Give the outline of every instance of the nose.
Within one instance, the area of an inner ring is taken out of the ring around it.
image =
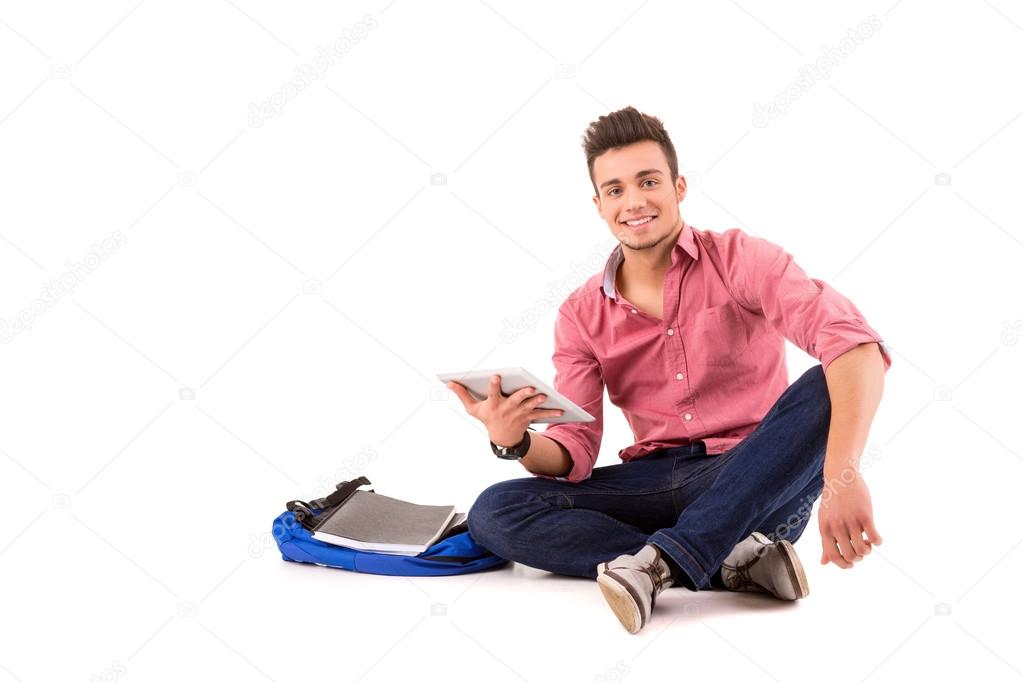
[[[624,203],[626,207],[630,212],[634,212],[639,209],[645,207],[646,203],[645,197],[641,191],[637,188],[627,188],[625,191]]]

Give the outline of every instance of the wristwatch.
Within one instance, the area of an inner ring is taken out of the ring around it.
[[[525,456],[529,449],[530,445],[530,437],[527,429],[523,438],[517,445],[509,447],[501,446],[497,445],[490,440],[491,447],[495,455],[499,458],[513,460],[518,460]]]

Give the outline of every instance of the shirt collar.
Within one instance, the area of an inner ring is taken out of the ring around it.
[[[619,266],[624,259],[622,245],[619,243],[612,252],[609,257],[604,270],[603,289],[606,296],[612,300],[616,299],[615,290],[615,277]],[[694,260],[698,260],[699,254],[692,226],[683,220],[683,226],[678,239],[673,248],[673,252],[682,251],[690,255]]]

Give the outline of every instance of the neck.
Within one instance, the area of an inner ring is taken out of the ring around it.
[[[679,238],[683,225],[681,217],[670,234],[652,244],[646,245],[640,243],[636,249],[622,242],[623,258],[619,276],[619,287],[624,282],[628,282],[630,287],[653,288],[658,290],[662,287],[665,274],[672,264],[671,257],[672,251]]]

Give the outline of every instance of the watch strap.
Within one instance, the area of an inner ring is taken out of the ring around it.
[[[493,441],[490,441],[492,450],[497,457],[504,459],[521,459],[528,452],[530,445],[530,437],[527,429],[524,433],[523,439],[514,446],[508,447],[496,445]]]

